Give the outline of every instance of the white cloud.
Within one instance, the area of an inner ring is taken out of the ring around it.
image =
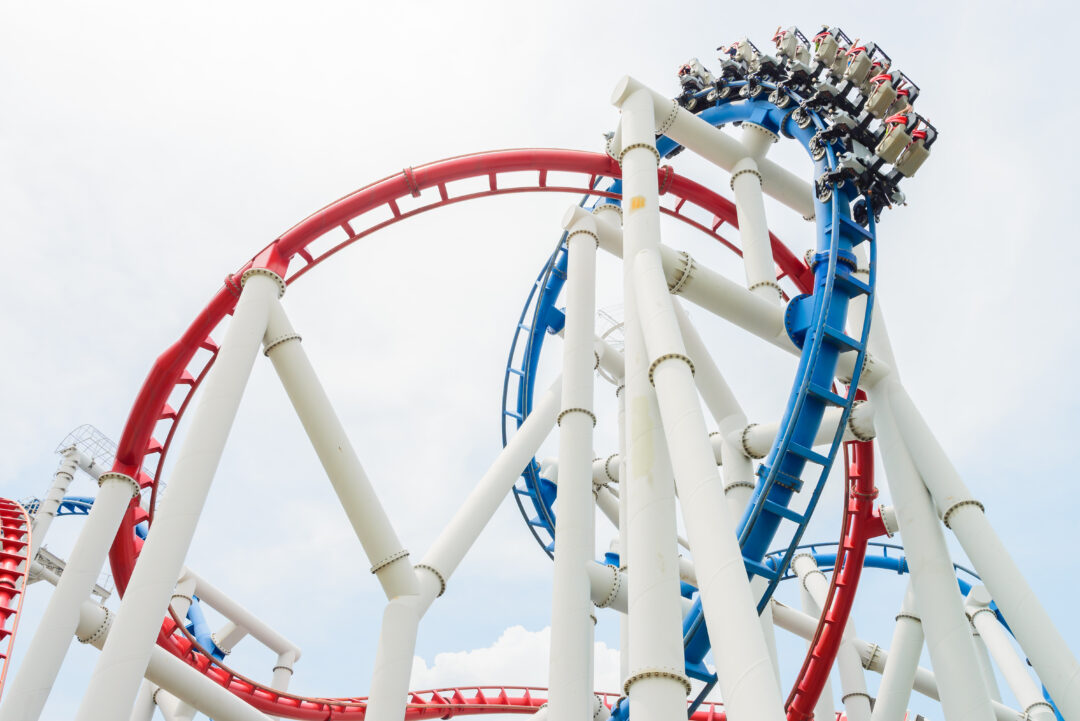
[[[414,657],[410,688],[425,689],[484,683],[546,687],[548,683],[549,649],[551,634],[550,626],[538,631],[530,631],[519,625],[508,627],[491,646],[469,650],[439,653],[430,667],[423,658]],[[597,641],[594,645],[594,688],[603,691],[616,691],[619,687],[619,651]]]

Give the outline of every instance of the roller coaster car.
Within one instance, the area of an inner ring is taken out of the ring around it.
[[[778,29],[773,38],[779,56],[783,60],[793,64],[801,64],[808,67],[811,59],[809,43],[797,27],[793,26],[783,30]]]
[[[891,73],[879,74],[870,80],[871,89],[863,109],[876,119],[883,119],[898,97],[895,85],[899,80],[899,72],[895,79]]]
[[[715,83],[715,78],[696,58],[692,59],[678,68],[677,72],[683,92],[676,99],[679,105],[692,112],[701,112],[708,104],[695,96],[704,91]]]
[[[751,67],[751,71],[762,78],[768,80],[776,80],[784,76],[785,70],[782,62],[772,55],[764,54],[760,54]]]

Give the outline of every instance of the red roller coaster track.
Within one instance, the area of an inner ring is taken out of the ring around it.
[[[190,400],[216,358],[218,347],[211,336],[236,303],[241,275],[251,267],[269,267],[291,283],[325,260],[355,242],[389,225],[443,206],[483,197],[532,192],[551,192],[619,197],[594,187],[600,178],[620,178],[620,166],[609,156],[583,151],[522,148],[456,157],[405,170],[364,187],[322,208],[269,244],[226,281],[179,339],[157,358],[138,393],[119,442],[113,471],[133,476],[143,488],[152,488],[152,510],[165,458]],[[872,489],[872,466],[863,465],[871,444],[856,452],[848,470],[857,486],[845,516],[844,563],[838,565],[826,610],[789,704],[793,710],[816,702],[839,643],[839,634],[849,614],[867,537],[865,506],[858,503],[867,482]],[[296,719],[363,719],[366,699],[302,697],[276,691],[238,674],[206,654],[174,618],[165,618],[157,643],[242,699],[270,715]],[[739,249],[718,232],[726,224],[737,228],[736,208],[730,200],[664,166],[657,175],[661,193],[669,202],[661,209],[665,214],[691,225],[739,254]],[[543,703],[530,689],[508,689],[520,694],[507,696],[508,687],[473,687],[413,693],[407,719],[447,718],[462,713],[528,713]],[[124,592],[142,545],[134,526],[153,517],[133,499],[110,551],[111,570],[119,593]],[[803,292],[809,291],[814,278],[805,264],[774,236],[770,234],[779,280],[787,276]],[[486,177],[485,189],[456,194],[451,182]],[[725,718],[721,706],[706,704],[692,716],[700,721]],[[430,190],[430,202],[402,212],[398,200],[423,197]],[[529,173],[534,182],[521,186],[521,175],[514,175],[515,185],[500,184],[501,175]],[[713,220],[702,224],[685,211],[695,207]],[[141,470],[149,456],[158,455],[153,476]],[[176,408],[169,404],[170,398],[180,398]],[[382,220],[369,219],[383,209]],[[290,265],[299,258],[300,265],[290,272]],[[790,719],[804,719],[790,710]],[[195,360],[200,349],[209,354]],[[558,172],[559,182],[548,182]]]

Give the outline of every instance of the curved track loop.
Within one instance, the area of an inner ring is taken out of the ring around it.
[[[195,391],[212,365],[219,349],[211,335],[234,307],[239,294],[239,277],[251,267],[268,267],[292,283],[320,263],[360,239],[394,223],[438,207],[482,197],[528,192],[555,192],[616,198],[615,194],[593,189],[600,178],[621,178],[620,166],[609,156],[584,151],[529,149],[489,152],[457,157],[405,170],[364,187],[328,205],[287,231],[226,279],[224,284],[183,334],[154,363],[135,400],[118,445],[113,470],[134,477],[142,487],[156,490],[165,458],[180,421]],[[166,618],[158,643],[262,710],[275,716],[303,719],[338,718],[337,706],[353,704],[352,699],[306,699],[281,693],[244,678],[194,649],[178,632],[176,623]],[[733,203],[711,190],[664,167],[657,176],[674,205],[663,212],[710,235],[730,247],[734,247],[716,231],[736,213]],[[117,592],[123,595],[142,544],[133,527],[152,518],[135,500],[126,513],[109,554]],[[809,269],[784,245],[773,237],[775,260],[798,284],[812,282]],[[456,194],[452,182],[473,178],[487,179],[486,189]],[[433,190],[431,202],[403,212],[397,201]],[[713,214],[714,220],[707,226],[682,212],[688,203]],[[500,174],[529,172],[529,183],[521,186],[521,175],[513,177],[518,185],[500,185]],[[576,175],[577,185],[572,182],[548,183],[549,172]],[[147,456],[159,455],[153,477],[141,470]],[[289,265],[297,257],[303,263],[290,274]]]
[[[17,628],[20,610],[30,569],[29,556],[31,544],[31,526],[29,516],[20,504],[7,499],[0,499],[0,693],[2,691]]]

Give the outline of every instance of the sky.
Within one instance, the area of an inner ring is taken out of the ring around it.
[[[676,67],[691,56],[713,66],[716,46],[748,36],[764,47],[776,26],[838,24],[853,36],[875,39],[923,89],[918,106],[942,132],[929,161],[904,187],[909,205],[888,211],[879,228],[879,294],[905,384],[1072,648],[1080,651],[1080,623],[1071,612],[1078,562],[1064,548],[1075,511],[1073,465],[1080,387],[1071,367],[1080,345],[1069,289],[1080,252],[1072,237],[1077,145],[1057,136],[1079,109],[1057,75],[1075,61],[1060,32],[1078,18],[1064,3],[908,3],[901,15],[867,3],[679,5],[626,2],[613,5],[418,2],[186,3],[183,7],[115,2],[4,4],[0,35],[0,208],[6,266],[0,332],[10,350],[1,356],[0,496],[43,496],[59,458],[52,452],[72,428],[89,422],[116,440],[146,371],[234,270],[280,233],[335,198],[408,166],[478,150],[517,147],[601,148],[602,134],[619,122],[610,91],[624,73],[673,95]],[[402,540],[418,559],[498,452],[502,375],[512,332],[531,283],[554,244],[569,197],[521,195],[457,205],[380,232],[335,257],[290,289],[285,305]],[[191,552],[188,563],[302,647],[291,690],[318,696],[364,695],[369,682],[383,596],[268,362],[258,360]],[[508,499],[421,625],[413,681],[416,687],[460,683],[546,684],[551,568]],[[779,417],[795,361],[691,308],[717,360],[753,421]],[[868,571],[854,614],[860,636],[887,646],[904,579]],[[97,652],[75,643],[42,719],[70,719],[83,692]],[[663,240],[741,279],[738,264],[686,230],[667,223]],[[599,689],[617,688],[617,620],[604,613],[597,628]],[[770,226],[799,253],[814,242],[809,224],[769,203]],[[248,640],[229,659],[247,676],[269,679],[272,655]],[[678,171],[727,194],[728,175],[685,153],[672,162]],[[839,522],[839,490],[834,482],[807,538],[834,541]],[[47,588],[31,587],[14,653],[15,669],[47,599]],[[617,263],[601,259],[598,303],[618,313]],[[66,556],[82,522],[63,518],[50,531],[49,549]],[[782,686],[789,687],[805,647],[781,633]],[[597,456],[615,450],[610,411],[596,434]],[[776,159],[805,171],[797,150],[778,146]],[[542,372],[553,374],[560,346],[551,344]],[[936,705],[913,697],[912,708],[935,718]],[[612,530],[601,521],[596,548],[604,551]],[[90,496],[95,489],[84,476],[70,492]],[[794,587],[779,596],[796,604]]]

